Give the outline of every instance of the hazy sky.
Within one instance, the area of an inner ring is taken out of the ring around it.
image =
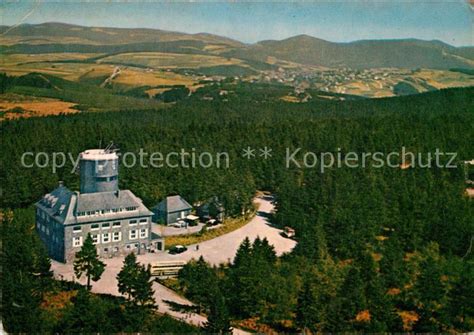
[[[144,27],[193,33],[206,32],[230,37],[245,42],[251,43],[266,39],[281,39],[300,34],[306,34],[332,41],[341,42],[363,39],[406,38],[412,37],[429,40],[438,39],[453,45],[474,45],[473,28],[474,9],[465,1],[417,1],[347,1],[336,2],[332,1],[318,2],[182,2],[177,3],[163,2],[101,3],[95,2],[81,3],[77,1],[71,2],[17,2],[3,3],[0,18],[3,25],[13,25],[19,23],[63,22],[91,26],[130,27]]]

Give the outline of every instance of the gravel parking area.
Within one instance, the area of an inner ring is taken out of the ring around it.
[[[186,228],[180,228],[153,223],[152,226],[152,231],[155,233],[160,235],[164,237],[169,236],[187,235],[197,233],[200,231],[205,224],[204,223],[200,223],[199,222],[197,226],[189,226]]]
[[[181,260],[188,261],[202,256],[210,263],[215,265],[232,261],[239,246],[247,236],[252,241],[258,237],[262,238],[266,237],[271,245],[275,247],[277,256],[292,250],[297,243],[293,240],[281,237],[281,231],[268,224],[267,217],[273,210],[272,198],[268,196],[255,198],[255,202],[260,205],[257,214],[248,224],[232,232],[199,244],[199,250],[196,250],[196,245],[190,245],[186,252],[176,255],[171,255],[166,252],[152,253],[137,256],[138,261],[146,264],[166,260]],[[164,301],[168,300],[181,304],[193,305],[192,303],[175,292],[155,282],[154,287],[156,301],[159,307],[159,312],[168,314],[177,319],[196,325],[201,325],[206,321],[205,317],[195,314],[188,314],[172,311]],[[93,282],[93,292],[119,295],[116,277],[122,266],[124,257],[118,257],[104,260],[107,266],[99,282]],[[63,264],[52,260],[52,269],[58,279],[75,280],[72,264]],[[238,329],[234,329],[234,334],[241,334],[246,333]],[[78,281],[85,284],[85,279]]]

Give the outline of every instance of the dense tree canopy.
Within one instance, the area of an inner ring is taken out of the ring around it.
[[[449,330],[468,331],[473,329],[472,276],[473,266],[470,245],[474,228],[473,202],[464,195],[465,183],[461,161],[473,158],[472,133],[474,122],[474,92],[472,88],[446,90],[419,95],[388,99],[332,101],[315,100],[304,104],[292,104],[275,99],[275,94],[286,88],[241,84],[228,84],[226,100],[217,97],[211,102],[194,98],[184,99],[166,110],[137,112],[91,113],[3,122],[0,126],[2,137],[0,180],[3,190],[1,204],[3,208],[28,207],[62,180],[73,190],[78,189],[78,176],[72,173],[73,164],[68,162],[54,174],[50,168],[28,168],[20,166],[23,152],[70,152],[75,156],[83,150],[113,141],[124,152],[168,152],[181,150],[213,153],[228,152],[229,167],[159,168],[120,165],[120,186],[134,191],[150,207],[170,193],[179,193],[191,203],[217,196],[224,204],[227,214],[237,216],[250,207],[252,198],[257,188],[272,191],[276,197],[277,211],[272,220],[277,225],[294,227],[298,244],[292,253],[277,260],[266,240],[244,242],[229,269],[208,269],[201,261],[199,274],[189,270],[189,276],[199,277],[214,270],[217,279],[216,286],[226,299],[223,303],[233,319],[258,317],[261,322],[291,330],[304,328],[324,332],[347,331],[373,332],[400,331],[440,332]],[[457,168],[422,168],[417,160],[408,159],[409,166],[396,167],[328,168],[322,173],[320,167],[312,168],[285,165],[286,148],[318,153],[327,152],[340,153],[344,160],[349,152],[401,152],[403,146],[410,152],[423,154],[421,163],[426,164],[428,152],[455,152]],[[266,146],[272,147],[272,157],[267,159],[259,156],[251,160],[242,157],[242,150],[248,147],[258,150]],[[186,281],[186,275],[182,280],[187,294],[195,296],[200,290],[194,280]],[[199,301],[208,312],[215,295]],[[307,307],[315,313],[308,316]],[[24,234],[13,230],[9,234]]]

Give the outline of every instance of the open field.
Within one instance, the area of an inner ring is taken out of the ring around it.
[[[228,46],[213,43],[206,45],[207,50],[215,55],[192,54],[172,52],[130,52],[107,55],[96,53],[55,53],[33,54],[9,54],[1,56],[0,71],[12,76],[21,76],[32,72],[48,75],[93,87],[104,88],[102,90],[85,94],[83,89],[74,89],[75,93],[67,92],[34,90],[22,88],[13,89],[14,93],[55,98],[72,103],[81,103],[81,110],[93,110],[116,109],[120,106],[148,108],[156,108],[156,101],[144,98],[152,98],[177,85],[184,85],[192,92],[205,85],[200,80],[216,81],[225,77],[238,77],[241,81],[260,82],[275,81],[292,89],[306,89],[310,88],[326,92],[361,96],[371,98],[391,97],[397,95],[420,93],[432,90],[456,87],[474,86],[474,77],[470,74],[445,70],[419,69],[419,70],[384,68],[360,71],[348,69],[331,69],[281,60],[273,56],[268,56],[266,60],[269,67],[273,63],[273,68],[267,69],[261,64],[254,64],[248,61],[236,58],[219,56]],[[124,105],[110,99],[121,100],[127,99],[116,94],[141,98],[140,102],[131,106],[128,100]],[[282,99],[289,102],[295,102],[300,100],[283,94]],[[95,96],[92,104],[87,102],[91,94]],[[137,92],[128,92],[137,87]],[[86,102],[87,108],[83,108]]]
[[[425,92],[431,89],[442,89],[456,87],[464,87],[474,85],[474,77],[463,73],[449,71],[428,69],[421,69],[409,75],[394,75],[387,78],[381,78],[377,80],[372,79],[363,81],[361,80],[341,83],[333,88],[336,92],[345,94],[358,95],[374,98],[395,96],[393,88],[398,82],[406,81],[419,92]]]
[[[65,63],[43,62],[31,62],[19,64],[0,64],[0,72],[4,72],[10,75],[19,76],[34,72],[53,75],[67,80],[76,81],[80,79],[80,77],[88,73],[93,72],[103,74],[111,74],[113,70],[113,65],[104,65],[89,63]]]
[[[80,110],[75,109],[76,103],[65,102],[58,99],[42,98],[10,94],[0,94],[0,121],[7,119],[27,118],[34,116],[43,116],[65,114],[78,113]]]
[[[171,72],[166,72],[159,71],[155,72],[147,71],[140,69],[125,68],[121,72],[113,81],[113,83],[129,86],[155,86],[166,85],[170,86],[175,85],[180,85],[191,86],[197,83],[192,77],[182,75]]]
[[[2,56],[2,62],[0,65],[0,72],[4,72],[9,75],[19,76],[34,72],[56,76],[60,78],[72,81],[76,81],[93,82],[100,85],[102,78],[112,74],[116,65],[110,64],[70,62],[72,63],[58,62],[62,60],[83,60],[99,54],[73,54],[69,58],[67,54],[39,54],[37,55],[12,55]],[[191,77],[169,71],[158,71],[148,70],[127,66],[121,66],[121,73],[111,82],[120,85],[133,87],[142,86],[179,85],[192,86],[198,82]]]
[[[102,54],[94,53],[46,53],[44,54],[12,54],[0,55],[0,62],[2,66],[6,66],[19,65],[26,63],[49,62],[69,60],[83,60],[94,57],[100,56]]]
[[[110,62],[116,64],[130,64],[142,66],[146,66],[152,68],[194,68],[210,66],[244,64],[244,61],[234,58],[228,58],[216,56],[189,54],[168,53],[156,52],[140,52],[138,53],[125,53],[108,57],[102,58],[98,62]]]
[[[455,87],[470,86],[474,85],[474,76],[472,76],[458,72],[437,70],[425,69],[421,69],[416,73],[416,77],[425,80],[429,84],[439,89],[444,88]]]

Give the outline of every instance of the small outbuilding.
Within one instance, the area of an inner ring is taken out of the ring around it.
[[[192,206],[184,199],[178,195],[169,196],[152,208],[153,214],[153,221],[157,223],[161,223],[170,224],[178,222],[180,220],[185,220],[187,216],[191,214]]]
[[[212,197],[200,205],[197,209],[197,214],[201,220],[206,221],[211,219],[215,219],[219,222],[223,222],[225,214],[225,210],[224,207],[217,197]]]

